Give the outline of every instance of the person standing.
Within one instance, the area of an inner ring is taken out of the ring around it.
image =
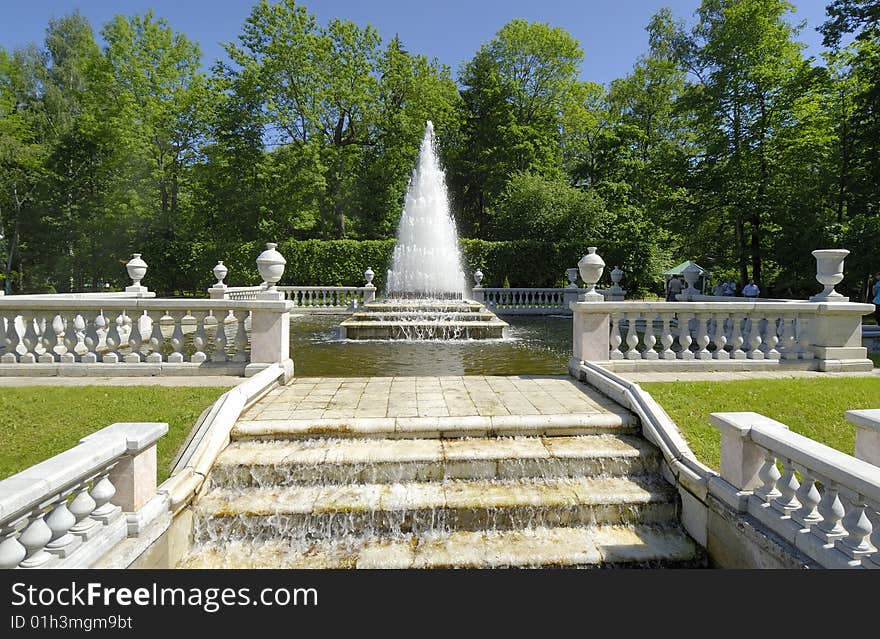
[[[723,296],[735,296],[737,288],[735,283],[733,282],[732,278],[727,278],[727,279],[722,286],[722,290]]]
[[[873,284],[872,291],[874,296],[872,301],[875,306],[874,316],[876,322],[879,327],[880,325],[880,273],[875,274],[875,283]]]
[[[758,297],[760,293],[759,287],[755,284],[754,280],[749,280],[749,282],[743,289],[743,295],[748,298],[754,299]]]
[[[673,302],[677,301],[676,295],[680,294],[683,290],[683,286],[681,280],[677,276],[673,276],[670,280],[667,285],[667,301],[671,301]]]

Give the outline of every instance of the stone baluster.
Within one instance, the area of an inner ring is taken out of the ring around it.
[[[756,325],[754,318],[750,318],[747,320],[748,328],[748,347],[749,349],[747,354],[749,359],[761,360],[764,359],[764,354],[761,350],[762,339],[761,338],[759,325]]]
[[[55,354],[54,350],[58,342],[58,334],[56,331],[56,319],[58,316],[50,311],[49,314],[45,320],[45,324],[40,341],[42,347],[40,352],[37,357],[37,361],[41,363],[51,363],[55,362]]]
[[[662,325],[660,341],[663,349],[659,356],[665,360],[672,360],[676,359],[676,355],[671,347],[674,341],[674,336],[671,327],[671,322],[672,316],[668,314],[662,314]]]
[[[622,338],[620,332],[620,322],[624,314],[616,313],[611,315],[611,330],[609,343],[610,345],[610,352],[609,356],[611,360],[623,359],[624,355],[620,348],[622,342]]]
[[[625,358],[631,360],[636,360],[641,359],[641,354],[637,349],[639,341],[637,330],[637,323],[640,313],[627,313],[623,316],[627,318],[627,332],[626,341],[627,349],[625,353]]]
[[[771,317],[766,319],[766,325],[764,341],[766,346],[765,351],[765,359],[777,360],[780,359],[780,353],[776,348],[780,341],[779,334],[779,330],[780,328],[776,318]]]
[[[689,349],[692,342],[692,338],[690,332],[690,324],[693,314],[685,313],[678,314],[678,341],[680,346],[680,350],[678,354],[678,359],[689,360],[694,359],[694,353]]]
[[[143,347],[143,336],[140,328],[142,316],[136,312],[130,317],[131,323],[131,328],[128,337],[128,344],[130,352],[124,356],[123,360],[127,363],[140,363],[143,359],[141,351]]]
[[[39,507],[32,511],[28,518],[28,524],[17,539],[26,550],[26,558],[18,564],[22,568],[36,568],[42,566],[53,557],[44,549],[52,538],[52,531],[45,520],[46,513],[43,508]]]
[[[150,336],[148,340],[148,350],[150,351],[146,358],[146,362],[156,364],[163,362],[163,346],[165,342],[165,337],[162,331],[162,321],[166,315],[162,312],[148,313],[151,326]]]
[[[234,311],[234,316],[237,321],[237,325],[234,343],[235,352],[232,358],[233,362],[245,362],[248,360],[246,349],[248,341],[246,332],[245,321],[247,317],[247,311],[243,310]]]
[[[711,316],[705,316],[697,314],[695,317],[697,324],[697,334],[696,343],[699,349],[695,354],[696,359],[712,359],[712,353],[707,349],[710,342],[709,331],[708,325],[712,318]]]
[[[173,321],[173,330],[170,340],[170,344],[173,350],[168,356],[167,362],[171,363],[182,363],[184,360],[183,349],[185,342],[185,337],[182,328],[183,319],[186,314],[179,311],[170,312],[166,311],[166,315],[170,316]]]
[[[810,338],[810,333],[807,325],[809,321],[797,316],[796,323],[797,334],[796,338],[798,354],[800,359],[810,360],[814,358],[814,354],[813,345]]]
[[[841,522],[846,532],[846,536],[835,541],[835,547],[853,559],[864,557],[874,552],[874,548],[870,544],[868,539],[872,532],[872,525],[866,514],[867,503],[864,497],[856,492],[847,490],[846,501],[850,506],[845,507],[846,513]]]
[[[23,349],[19,349],[20,355],[19,362],[26,364],[36,363],[37,359],[36,347],[39,342],[35,329],[34,318],[32,314],[23,312],[21,317],[24,324],[25,330],[21,342]]]
[[[872,526],[872,531],[869,540],[871,544],[876,550],[869,558],[863,559],[863,565],[869,568],[880,569],[880,502],[869,502],[867,514]]]
[[[95,508],[92,512],[91,517],[98,522],[105,524],[109,523],[121,513],[121,508],[113,504],[112,500],[116,493],[116,489],[110,478],[110,474],[112,470],[112,465],[100,473],[94,482],[89,493],[95,503]]]
[[[228,358],[228,340],[226,327],[227,325],[228,311],[215,316],[217,324],[214,339],[214,347],[211,357],[211,362],[225,362]]]
[[[801,505],[798,501],[796,495],[800,485],[796,478],[794,465],[790,459],[782,459],[783,472],[776,485],[779,492],[779,496],[775,498],[771,504],[774,510],[778,511],[784,516],[788,516],[799,509]]]
[[[839,497],[837,485],[817,476],[817,480],[821,482],[824,488],[821,500],[817,509],[823,520],[810,530],[825,542],[830,543],[846,534],[846,530],[842,527],[841,520],[845,514],[845,510]]]
[[[59,356],[60,363],[75,363],[77,355],[76,350],[79,343],[77,324],[77,319],[78,315],[74,312],[66,312],[63,316],[63,336],[62,341],[63,347],[63,351]]]
[[[73,489],[68,489],[59,496],[58,502],[46,518],[46,523],[52,532],[51,540],[46,546],[46,551],[59,557],[66,557],[80,544],[81,539],[69,531],[76,522],[75,516],[70,512],[67,501]]]
[[[119,362],[119,356],[117,351],[121,342],[121,338],[119,330],[120,318],[113,313],[108,316],[104,316],[107,324],[107,331],[105,339],[105,350],[101,356],[101,362],[114,364]]]
[[[726,351],[727,339],[727,314],[714,314],[715,329],[713,339],[716,348],[713,354],[714,359],[721,360],[726,360],[730,358],[730,354]]]
[[[96,508],[96,503],[90,493],[89,481],[86,481],[77,486],[74,491],[76,494],[67,507],[76,520],[74,524],[70,529],[71,533],[85,539],[90,538],[99,527],[99,523],[90,516]]]
[[[803,528],[809,528],[819,523],[822,518],[817,508],[821,500],[821,496],[816,485],[817,481],[812,472],[807,467],[796,466],[794,469],[801,473],[802,478],[796,494],[797,501],[800,503],[800,508],[791,513],[791,518],[795,521]]]
[[[99,329],[104,325],[105,319],[100,313],[98,316],[90,318],[87,314],[82,316],[83,328],[83,336],[80,360],[83,363],[92,364],[98,362],[98,351],[100,340]]]
[[[645,322],[646,326],[643,340],[645,345],[645,349],[643,353],[643,358],[649,360],[655,360],[659,359],[659,354],[656,352],[655,347],[657,340],[654,331],[654,323],[657,316],[650,313],[645,313]]]
[[[0,356],[0,363],[16,363],[18,360],[18,351],[20,344],[20,337],[15,326],[15,312],[9,312],[0,314],[0,322],[5,324],[4,338],[2,344],[3,348],[3,352]]]
[[[0,565],[0,569],[12,569],[18,567],[21,562],[27,556],[27,550],[20,542],[18,538],[20,533],[20,529],[26,520],[19,519],[14,522],[10,522],[0,530]]]
[[[731,347],[730,354],[730,359],[747,359],[747,353],[743,350],[744,338],[742,329],[743,325],[743,316],[731,314],[731,334],[730,343]]]
[[[195,332],[193,336],[193,346],[195,350],[190,359],[192,363],[204,363],[207,359],[208,338],[205,326],[205,322],[208,315],[208,311],[197,311],[188,313],[195,319]]]
[[[776,487],[781,475],[776,465],[776,458],[772,451],[764,449],[764,461],[759,471],[758,476],[762,484],[753,493],[764,501],[769,503],[781,496],[781,491]]]
[[[795,326],[794,328],[795,319],[795,315],[783,315],[781,320],[782,324],[782,336],[779,340],[782,357],[782,359],[797,359],[798,357],[794,336]]]

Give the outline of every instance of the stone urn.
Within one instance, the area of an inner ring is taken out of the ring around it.
[[[817,264],[816,280],[824,286],[824,290],[810,298],[810,301],[848,301],[848,298],[835,291],[834,287],[842,281],[844,277],[843,266],[845,258],[851,252],[845,249],[822,249],[812,251],[812,255],[816,258]]]
[[[477,287],[481,287],[481,283],[484,277],[484,275],[481,270],[477,269],[474,273],[474,279]]]
[[[688,288],[688,295],[692,295],[696,294],[696,283],[702,273],[701,269],[691,263],[682,273]]]
[[[624,272],[615,265],[610,274],[611,279],[612,283],[612,289],[616,291],[620,289],[619,285],[622,279]]]
[[[267,290],[274,290],[277,283],[281,278],[285,270],[286,260],[276,249],[277,243],[266,243],[266,250],[261,253],[256,260],[259,273],[265,284]]]
[[[375,274],[371,267],[368,267],[364,273],[364,275],[366,282],[366,286],[372,286],[372,284]]]
[[[225,288],[224,279],[228,273],[228,268],[224,264],[221,259],[217,264],[212,271],[215,278],[217,278],[217,282],[214,286],[218,288]]]
[[[140,287],[142,279],[145,277],[148,267],[147,263],[141,259],[141,254],[136,253],[132,255],[132,259],[125,265],[129,276],[132,280],[132,287]]]
[[[566,269],[566,275],[569,282],[568,288],[577,288],[578,268],[572,268]]]
[[[578,263],[578,267],[581,278],[586,286],[585,294],[596,294],[595,288],[603,273],[605,265],[604,261],[596,252],[596,247],[588,247],[588,254],[582,257]]]

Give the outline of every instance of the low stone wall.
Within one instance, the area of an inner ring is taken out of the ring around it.
[[[644,436],[663,452],[663,476],[677,488],[681,501],[681,522],[690,535],[705,548],[714,565],[725,568],[880,568],[880,468],[873,464],[880,463],[880,411],[851,411],[846,415],[857,427],[857,459],[791,432],[783,425],[755,413],[712,414],[712,422],[722,430],[722,464],[720,474],[697,461],[674,422],[649,394],[635,384],[599,365],[572,358],[569,368],[572,375],[607,395],[639,416]],[[782,474],[776,469],[777,461],[783,465]]]

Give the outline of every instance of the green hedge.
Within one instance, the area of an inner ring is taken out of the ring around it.
[[[586,244],[573,242],[553,243],[528,240],[496,242],[464,238],[461,243],[469,285],[473,285],[472,275],[479,267],[484,273],[483,286],[501,287],[506,277],[511,287],[542,286],[561,286],[565,281],[565,269],[573,267],[586,252]],[[363,271],[370,266],[376,274],[374,282],[381,291],[384,287],[386,272],[390,265],[395,239],[381,240],[291,240],[279,242],[278,249],[288,261],[281,285],[316,285],[359,286],[364,284]],[[615,264],[627,271],[622,284],[632,292],[652,288],[659,272],[655,265],[654,246],[634,239],[630,241],[619,241],[613,245],[600,242],[598,252],[605,259],[607,266],[603,284],[610,284],[609,273]],[[230,247],[225,253],[224,261],[229,269],[227,284],[233,286],[258,284],[259,280],[254,260],[263,248],[262,244],[248,243]],[[205,286],[211,285],[208,275],[214,263],[204,261]]]

